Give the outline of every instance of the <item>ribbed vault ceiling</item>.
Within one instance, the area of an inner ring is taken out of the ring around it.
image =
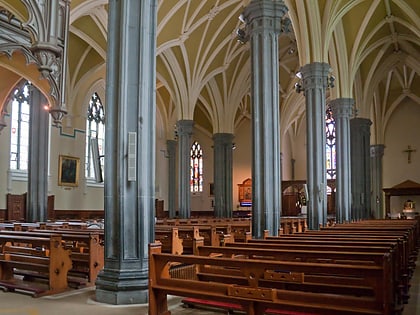
[[[330,98],[345,97],[355,98],[359,116],[370,118],[375,124],[375,137],[378,142],[382,140],[387,123],[394,110],[408,98],[420,106],[420,0],[285,0],[295,33],[281,35],[279,41],[281,113],[281,128],[283,132],[296,133],[304,116],[304,97],[293,90],[296,79],[295,74],[301,66],[316,61],[330,63],[337,86],[328,93]],[[178,119],[194,119],[199,127],[210,134],[218,132],[233,132],[245,120],[250,119],[250,74],[249,43],[241,44],[236,39],[236,30],[242,26],[238,18],[250,0],[208,0],[204,1],[188,0],[158,0],[157,57],[157,97],[159,114],[165,126],[173,126]],[[68,83],[70,112],[75,116],[83,114],[76,96],[90,91],[92,86],[105,79],[107,39],[108,0],[71,0],[69,50],[69,79]],[[0,54],[0,76],[11,78],[11,84],[16,83],[18,77],[25,75],[23,70],[5,56]],[[10,12],[23,22],[29,17],[25,7],[19,0],[0,0],[0,7]],[[167,133],[168,138],[173,131],[168,128]]]

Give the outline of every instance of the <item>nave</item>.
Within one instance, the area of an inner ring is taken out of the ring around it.
[[[62,293],[38,298],[34,298],[18,293],[0,293],[0,300],[2,307],[0,314],[23,314],[27,315],[36,314],[69,314],[76,306],[78,314],[117,314],[147,314],[150,305],[110,306],[95,302],[95,288],[93,287],[76,290],[69,289]],[[420,262],[417,255],[415,263],[410,265],[411,275],[409,282],[408,303],[404,303],[402,315],[412,314],[416,314],[419,309],[418,302],[420,295],[419,289],[420,277],[420,269],[415,267]],[[190,309],[185,308],[181,302],[182,297],[172,297],[168,296],[168,310],[175,314],[219,314],[224,312],[198,309],[194,308]],[[336,226],[331,229],[319,231],[308,231],[300,235],[294,236],[290,234],[282,236],[283,241],[287,239],[298,238],[303,238],[305,234],[310,235],[315,238],[314,234],[333,233],[337,233],[337,231],[331,231],[336,228],[341,229],[341,234],[345,230],[346,237],[352,233],[348,232],[356,226],[350,224],[340,226]],[[384,225],[392,224],[393,226],[397,223],[406,225],[406,221],[401,221],[373,222],[373,224],[380,224],[383,231]],[[221,253],[226,251],[221,249],[228,249],[225,244],[225,246],[213,248],[213,252],[217,250]],[[151,275],[152,283],[159,284],[154,277],[152,271]],[[386,234],[391,236],[390,225],[386,229]],[[310,314],[301,312],[288,312],[287,314]],[[232,249],[239,246],[239,243],[228,246]],[[157,261],[156,255],[152,254],[153,261]],[[357,225],[356,229],[362,233],[361,227]],[[203,250],[206,246],[201,245],[197,248]],[[263,240],[249,240],[248,242],[256,241],[260,242]],[[269,264],[270,262],[265,260],[264,264]],[[206,265],[211,263],[206,259]],[[345,243],[344,239],[340,239],[342,243]],[[354,254],[351,259],[356,260]],[[175,254],[171,256],[181,257]],[[152,264],[151,270],[155,270]],[[379,231],[374,232],[377,236]],[[325,238],[325,234],[320,237]],[[305,283],[307,275],[305,273]],[[276,314],[286,314],[281,312]],[[289,258],[283,257],[282,260]],[[319,265],[323,264],[320,260]],[[418,233],[412,234],[417,236]],[[269,236],[267,240],[271,240]],[[374,250],[370,246],[369,249]],[[417,250],[413,251],[417,254]],[[255,246],[253,251],[256,251]],[[412,247],[408,245],[407,248]]]
[[[0,315],[55,315],[59,314],[64,315],[76,314],[81,315],[148,315],[148,305],[130,305],[126,306],[122,305],[116,306],[94,302],[95,288],[81,289],[54,296],[35,298],[26,295],[9,292],[0,292]],[[416,315],[420,314],[420,268],[418,268],[420,261],[419,256],[416,263],[417,265],[411,281],[410,293],[410,298],[404,308],[402,315]],[[192,308],[185,308],[181,302],[182,298],[172,296],[169,300],[172,315],[211,315],[226,314],[226,311],[221,311]]]

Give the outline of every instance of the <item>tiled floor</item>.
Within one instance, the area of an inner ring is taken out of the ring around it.
[[[76,315],[148,315],[148,305],[139,305],[117,306],[97,303],[94,299],[95,293],[94,288],[88,289],[76,290],[68,293],[54,296],[39,298],[33,298],[27,295],[15,293],[0,292],[0,315]],[[402,315],[420,315],[420,255],[417,260],[417,267],[411,280],[410,297],[409,302],[405,307]],[[211,315],[226,314],[226,311],[207,310],[192,308],[185,308],[181,302],[181,298],[177,297],[169,297],[169,307],[173,315]]]

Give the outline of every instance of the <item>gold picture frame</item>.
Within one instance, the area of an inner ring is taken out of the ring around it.
[[[80,167],[80,158],[69,156],[63,155],[59,155],[59,165],[58,186],[65,186],[76,187],[78,186]]]

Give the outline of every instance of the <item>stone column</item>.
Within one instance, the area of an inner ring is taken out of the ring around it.
[[[109,7],[107,65],[107,120],[105,126],[106,143],[105,150],[105,187],[104,191],[105,221],[105,264],[96,281],[96,300],[103,303],[116,304],[133,304],[148,303],[148,244],[154,240],[155,173],[156,111],[155,89],[156,77],[156,30],[157,0],[128,0],[124,1],[110,0]]]
[[[371,203],[371,180],[370,157],[370,127],[372,123],[369,119],[356,117],[350,120],[351,166],[351,171],[352,211],[352,218],[358,220],[369,218],[369,211]]]
[[[371,217],[378,219],[382,219],[386,217],[385,216],[383,206],[383,194],[382,190],[383,182],[383,165],[382,160],[384,153],[385,146],[381,144],[376,145],[370,145],[371,169],[371,183],[372,187],[371,206]]]
[[[214,145],[214,196],[215,204],[214,211],[216,217],[232,217],[233,213],[232,204],[233,206],[232,191],[233,159],[232,148],[234,135],[229,133],[218,133],[213,135]]]
[[[350,118],[353,113],[354,100],[350,98],[340,98],[332,101],[330,103],[335,123],[336,147],[336,223],[342,223],[351,220],[351,178],[350,147]]]
[[[317,62],[303,66],[300,70],[302,89],[304,93],[306,100],[307,138],[307,186],[308,190],[307,213],[308,228],[312,230],[319,229],[320,224],[325,225],[327,222],[327,200],[326,189],[327,185],[326,172],[326,137],[325,126],[326,104],[326,89],[328,86],[328,77],[330,69],[329,64]]]
[[[249,31],[251,51],[251,72],[252,118],[252,204],[253,236],[260,239],[263,235],[265,229],[272,235],[277,235],[280,222],[281,208],[281,185],[280,146],[279,87],[278,37],[281,30],[282,17],[286,14],[287,8],[282,1],[262,0],[250,1],[243,14]]]
[[[29,146],[28,181],[27,208],[27,218],[29,222],[41,222],[47,220],[48,181],[48,169],[49,153],[48,149],[49,137],[49,117],[47,100],[41,92],[36,87],[32,86],[30,88],[31,111],[30,115]]]
[[[193,130],[194,121],[190,120],[181,120],[177,122],[178,140],[179,168],[178,166],[179,176],[178,194],[179,212],[179,218],[189,218],[191,213],[191,201],[190,180],[191,178],[190,167],[191,169],[190,162],[191,138]]]
[[[176,147],[177,143],[176,140],[167,140],[167,144],[168,166],[168,204],[169,218],[175,218],[176,214],[176,206],[175,202],[176,198]]]

